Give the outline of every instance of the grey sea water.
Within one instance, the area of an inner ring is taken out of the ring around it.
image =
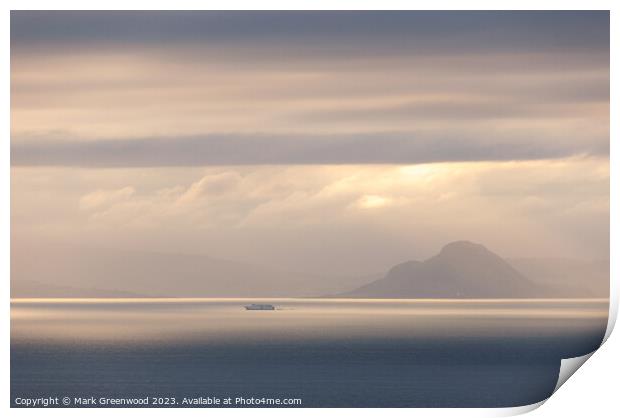
[[[519,406],[534,403],[549,397],[556,385],[561,359],[585,354],[599,347],[607,324],[608,301],[599,299],[548,300],[376,300],[308,299],[133,299],[99,300],[15,300],[11,304],[11,406],[18,406],[17,398],[61,397],[128,398],[160,397],[173,398],[178,407],[184,398],[241,398],[300,399],[305,407],[494,407]],[[279,309],[272,311],[246,311],[243,306],[250,303],[272,303]]]

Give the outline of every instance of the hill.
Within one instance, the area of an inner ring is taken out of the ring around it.
[[[547,295],[547,290],[531,281],[498,255],[490,251],[482,245],[466,241],[457,241],[444,246],[438,254],[424,261],[410,261],[394,266],[384,278],[339,295],[341,297],[372,298],[513,298],[542,297]]]

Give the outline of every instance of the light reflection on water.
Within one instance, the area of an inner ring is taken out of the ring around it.
[[[605,327],[608,313],[608,301],[604,299],[458,300],[415,300],[271,299],[254,300],[248,299],[73,299],[48,300],[16,299],[11,302],[12,337],[15,341],[41,338],[56,340],[155,339],[159,340],[180,339],[268,339],[365,338],[437,336],[478,336],[509,335],[513,336],[587,332]],[[278,308],[274,311],[246,311],[243,306],[250,303],[270,303]]]
[[[583,355],[599,347],[607,322],[608,300],[396,300],[272,299],[22,300],[11,301],[11,398],[58,396],[128,397],[133,396],[242,396],[289,397],[302,398],[304,406],[327,407],[493,407],[526,405],[546,399],[555,388],[561,358]],[[272,311],[246,311],[243,306],[251,303],[271,303],[279,309]]]

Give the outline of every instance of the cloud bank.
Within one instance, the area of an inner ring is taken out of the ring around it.
[[[70,141],[36,140],[17,142],[12,145],[12,166],[140,167],[175,166],[240,165],[371,164],[406,164],[435,162],[529,160],[559,158],[575,155],[608,155],[608,144],[605,138],[584,143],[567,141],[565,137],[556,140],[533,138],[496,138],[492,140],[475,138],[447,138],[426,135],[385,133],[377,134],[317,136],[251,135],[213,135],[201,137],[98,140],[87,141],[79,140]]]

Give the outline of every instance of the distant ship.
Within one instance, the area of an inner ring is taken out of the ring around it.
[[[269,304],[249,304],[251,305],[246,305],[245,308],[247,310],[275,310],[275,308],[273,305]]]

